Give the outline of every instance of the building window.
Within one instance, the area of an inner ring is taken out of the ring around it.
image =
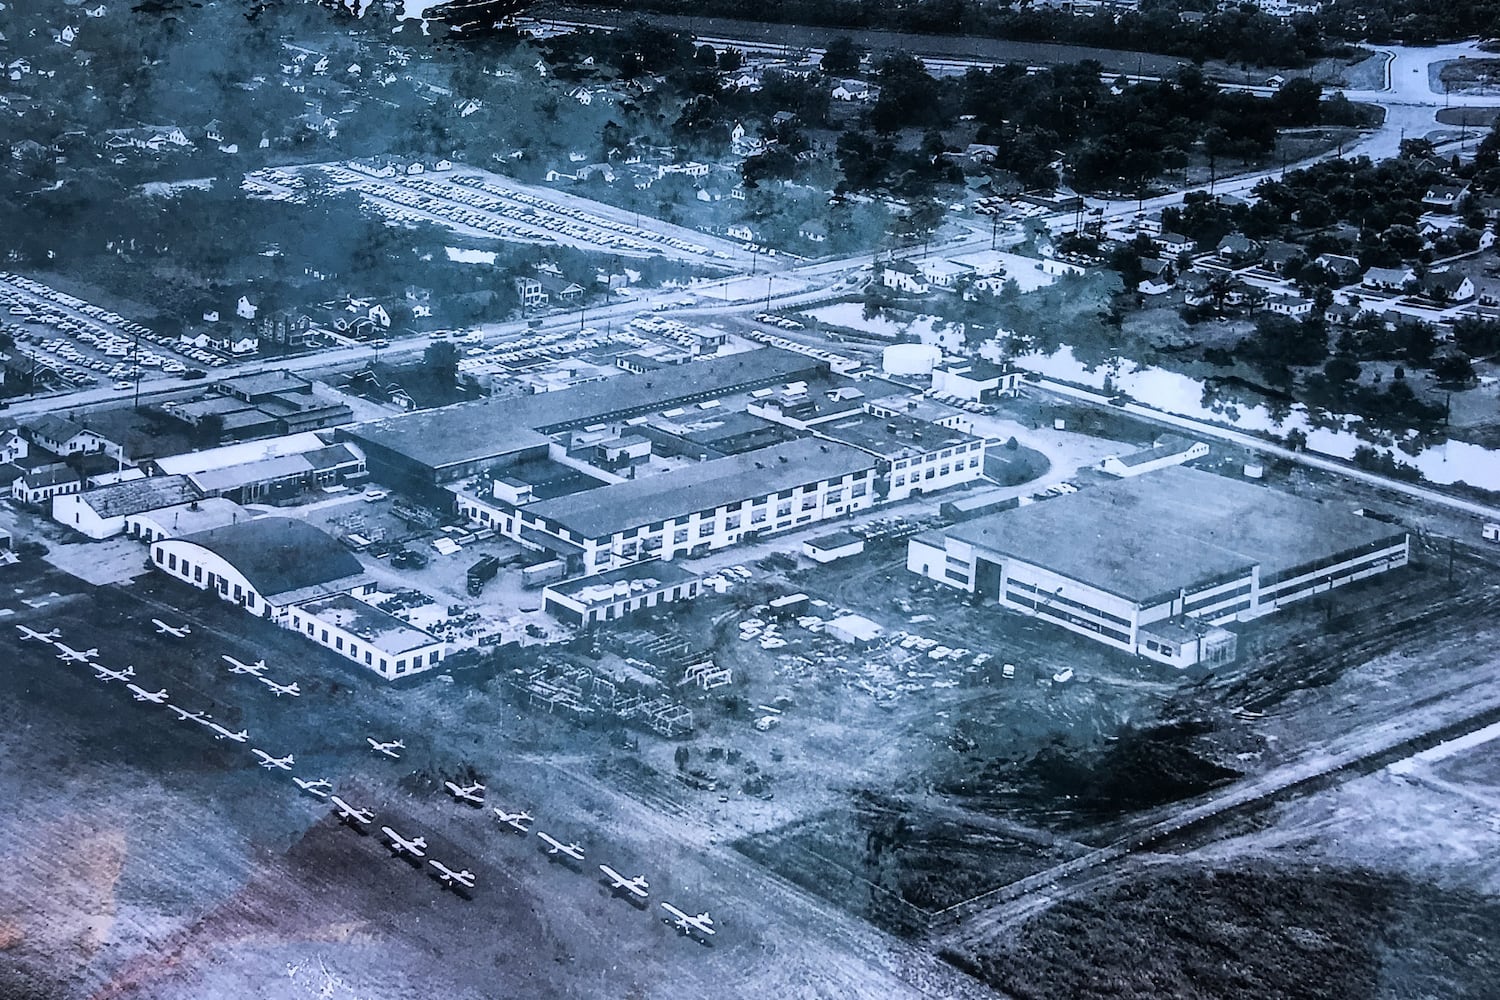
[[[342,637],[335,637],[335,641],[334,646],[335,649],[342,652],[344,643]]]
[[[689,534],[688,529],[684,527],[675,529],[673,535],[673,545],[687,544]]]
[[[168,565],[169,569],[174,570],[177,568],[177,557],[173,554],[168,555]]]
[[[792,505],[789,499],[778,503],[777,508],[776,515],[778,519],[791,515]]]
[[[858,498],[866,495],[868,491],[868,481],[861,481],[854,484],[851,490],[851,498]]]
[[[373,665],[373,657],[371,652],[367,650],[363,655],[364,663],[367,665]]]
[[[322,629],[320,638],[322,643],[327,644],[329,636],[327,629]]]
[[[428,661],[429,664],[437,664],[439,657],[439,651],[435,650],[429,654]]]
[[[193,577],[195,582],[202,582],[203,578],[202,565],[193,566]],[[186,562],[183,569],[187,568]]]
[[[741,524],[741,514],[726,515],[725,526],[725,532],[737,530]]]
[[[751,525],[763,524],[767,519],[767,509],[764,507],[759,507],[752,510],[750,521]]]
[[[892,484],[894,488],[904,486],[906,479],[905,475],[898,475],[893,478]]]
[[[711,537],[715,533],[716,525],[713,520],[706,520],[699,523],[698,535],[699,539]]]

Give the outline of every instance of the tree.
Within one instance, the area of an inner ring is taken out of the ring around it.
[[[1475,374],[1470,357],[1461,352],[1453,351],[1444,354],[1435,359],[1432,365],[1432,372],[1441,382],[1459,385],[1467,384],[1473,381]]]
[[[1271,99],[1271,105],[1284,125],[1313,125],[1320,121],[1320,105],[1323,89],[1321,84],[1304,77],[1297,77],[1286,81],[1281,85]]]
[[[456,379],[459,356],[458,348],[449,340],[442,340],[431,343],[423,352],[423,365],[435,380],[445,385],[451,385]]]
[[[1358,379],[1361,371],[1360,365],[1353,359],[1344,355],[1336,355],[1328,360],[1324,366],[1324,374],[1332,382],[1338,384],[1348,384]]]
[[[865,49],[848,36],[842,35],[830,41],[819,64],[824,72],[833,75],[848,75],[857,73],[865,54]]]

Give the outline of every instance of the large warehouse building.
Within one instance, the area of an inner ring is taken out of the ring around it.
[[[1284,605],[1408,563],[1410,539],[1402,527],[1357,516],[1343,509],[1189,468],[1176,467],[969,521],[915,538],[909,544],[907,569],[1000,605],[1044,619],[1111,646],[1174,666],[1228,661],[1234,657],[1234,635],[1216,626],[1269,613]]]
[[[359,443],[368,458],[371,475],[380,482],[403,488],[419,488],[454,482],[493,468],[548,455],[548,434],[686,405],[737,393],[827,374],[827,366],[821,361],[780,349],[764,348],[641,373],[623,375],[558,391],[517,397],[487,399],[397,416],[344,429],[340,433]]]

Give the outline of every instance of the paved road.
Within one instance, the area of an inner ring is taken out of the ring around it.
[[[1458,498],[1424,486],[1393,479],[1312,452],[1292,450],[1249,434],[1131,402],[1117,408],[1127,413],[1191,432],[1196,435],[1216,438],[1254,451],[1334,473],[1423,501],[1432,505],[1490,520],[1500,520],[1500,508]],[[1047,391],[1096,404],[1108,404],[1110,396],[1043,378],[1038,385]]]

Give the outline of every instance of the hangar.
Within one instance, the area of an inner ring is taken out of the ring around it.
[[[1177,667],[1233,660],[1233,634],[1215,627],[1264,615],[1282,606],[1408,563],[1409,539],[1404,527],[1357,516],[1341,508],[1185,467],[1171,468],[969,521],[910,540],[907,569],[1002,606],[1041,618],[1108,645]]]

